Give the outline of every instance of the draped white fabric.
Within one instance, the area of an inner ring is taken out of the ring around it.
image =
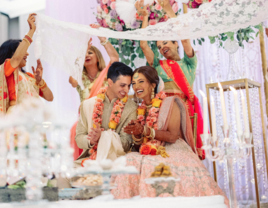
[[[177,18],[172,18],[165,22],[158,23],[157,25],[152,25],[144,29],[139,29],[131,31],[119,32],[121,31],[114,31],[104,28],[98,29],[94,29],[87,26],[53,20],[52,18],[47,18],[42,15],[38,17],[39,21],[46,22],[46,23],[57,27],[57,31],[66,29],[70,29],[89,34],[99,36],[136,40],[177,40],[193,38],[198,38],[208,36],[214,36],[224,32],[234,31],[241,28],[245,28],[251,25],[255,25],[268,19],[267,9],[268,10],[268,0],[213,0],[212,2],[204,4],[197,9],[191,10],[186,14],[179,15]]]
[[[41,55],[41,60],[43,64],[44,72],[43,77],[44,79],[52,90],[54,95],[54,99],[52,103],[47,102],[47,104],[51,106],[56,111],[59,116],[64,117],[68,114],[74,117],[78,117],[78,110],[80,103],[79,96],[75,88],[70,85],[68,81],[69,79],[69,75],[63,68],[59,68],[52,65],[52,64],[45,61]],[[61,21],[72,22],[80,24],[88,25],[96,22],[95,16],[97,3],[95,0],[79,0],[79,2],[72,0],[62,0],[52,1],[47,0],[45,14],[50,17],[54,18]],[[93,45],[97,47],[101,52],[107,64],[109,63],[109,58],[104,48],[100,43],[99,39],[94,36],[92,41]],[[62,55],[58,53],[54,53],[53,47],[51,51],[55,57],[58,57],[60,59]],[[56,31],[52,32],[52,38]],[[86,49],[87,45],[87,41],[84,46]],[[34,39],[37,38],[35,34]],[[80,47],[84,47],[81,44]],[[64,51],[65,46],[63,46]]]
[[[122,32],[114,31],[104,28],[94,29],[86,25],[81,25],[68,22],[63,22],[41,14],[37,15],[37,29],[35,41],[35,48],[36,58],[41,58],[53,66],[59,69],[63,69],[68,75],[72,76],[78,81],[79,85],[83,88],[81,77],[87,44],[88,39],[93,35],[117,38],[144,40],[175,40],[201,37],[209,35],[216,35],[222,32],[226,32],[256,24],[268,19],[268,0],[215,0],[210,3],[202,5],[199,9],[191,10],[189,13],[180,15],[176,18],[172,18],[165,22],[142,29],[131,31]]]

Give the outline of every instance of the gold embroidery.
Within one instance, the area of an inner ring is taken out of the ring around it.
[[[181,73],[184,75],[182,77],[184,80],[187,86],[187,88],[189,92],[189,99],[192,104],[194,102],[194,98],[195,96],[193,91],[185,75],[184,74],[185,73]],[[174,77],[171,67],[168,65],[167,60],[164,60],[163,62],[163,66],[165,69],[167,73],[167,76],[171,77],[174,81]],[[180,88],[176,82],[175,82],[178,88]]]

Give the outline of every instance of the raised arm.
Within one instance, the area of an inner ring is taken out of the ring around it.
[[[98,37],[101,43],[104,47],[108,54],[110,58],[110,64],[115,63],[113,62],[118,62],[119,60],[119,56],[117,52],[113,46],[108,40],[106,37]],[[94,24],[89,25],[93,28],[98,28],[101,26]]]
[[[170,4],[169,0],[159,0],[159,2],[163,9],[167,14],[169,17],[170,18],[175,18],[177,17]],[[181,40],[181,42],[183,46],[185,52],[188,57],[190,58],[194,56],[194,53],[193,48],[192,48],[190,39],[185,39],[187,40]]]
[[[10,61],[10,63],[13,68],[17,68],[21,62],[27,51],[29,46],[30,46],[30,42],[26,40],[24,38],[16,50]],[[33,13],[29,15],[28,20],[27,19],[30,29],[27,35],[28,36],[32,39],[32,38],[34,34],[36,29],[35,22],[35,13]]]
[[[42,79],[43,73],[43,69],[42,64],[39,58],[37,61],[37,66],[35,70],[33,66],[32,67],[33,74],[36,80],[36,83],[39,88],[42,92],[43,95],[42,96],[45,100],[49,101],[53,101],[54,97],[53,98],[53,94],[49,87],[47,86],[46,82]]]
[[[140,0],[135,3],[135,6],[139,15],[143,17],[142,28],[146,28],[148,25],[148,13],[147,8],[149,5],[144,6],[144,0]],[[147,42],[148,41],[140,41],[140,46],[150,66],[152,66],[154,61],[154,54],[152,50],[149,46]]]

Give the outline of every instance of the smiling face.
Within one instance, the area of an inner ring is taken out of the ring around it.
[[[96,55],[93,50],[92,50],[88,48],[85,59],[84,65],[86,68],[92,66],[94,66],[98,64],[98,59]]]
[[[159,51],[166,59],[173,60],[178,56],[178,43],[176,40],[174,43],[171,41],[157,41],[157,47],[159,50]]]
[[[110,79],[108,79],[108,84],[110,89],[113,94],[113,98],[114,97],[121,99],[125,97],[128,93],[130,88],[131,82],[131,76],[126,76],[120,75],[116,81],[114,82]]]
[[[20,68],[25,67],[27,62],[27,58],[29,54],[27,51],[20,63],[18,67]]]
[[[151,84],[147,78],[141,73],[136,72],[133,77],[132,82],[133,89],[135,92],[137,97],[141,99],[146,100],[151,99],[152,89],[154,89],[156,86],[156,84]]]

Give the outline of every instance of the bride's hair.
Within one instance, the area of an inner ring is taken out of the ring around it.
[[[157,92],[159,81],[159,77],[157,72],[156,69],[150,66],[143,66],[141,67],[140,67],[136,69],[135,70],[133,74],[138,73],[140,73],[144,75],[151,85],[152,84],[156,84],[156,87],[154,89],[156,95],[157,93]]]

